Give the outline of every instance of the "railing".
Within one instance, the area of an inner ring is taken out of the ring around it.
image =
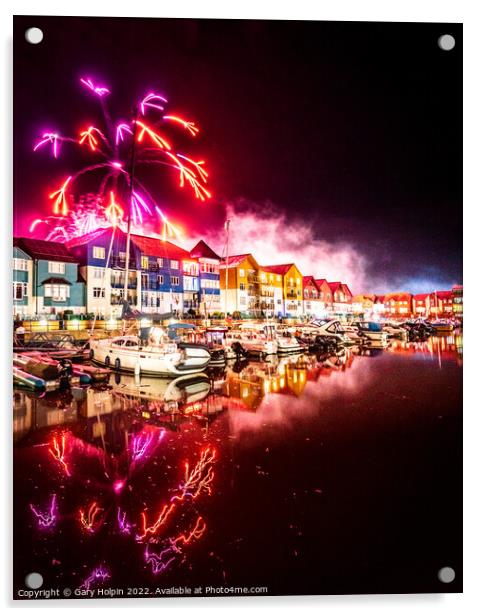
[[[124,288],[124,281],[122,280],[112,280],[111,278],[111,287],[114,288],[120,288],[118,289]],[[137,279],[133,279],[128,280],[128,287],[129,289],[133,289],[137,288]]]

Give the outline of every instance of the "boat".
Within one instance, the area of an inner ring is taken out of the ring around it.
[[[233,329],[225,331],[223,339],[223,344],[226,354],[227,359],[234,359],[243,356],[245,357],[249,356],[263,358],[277,353],[278,347],[276,337],[275,326],[270,324],[241,324],[238,329]]]
[[[357,323],[361,335],[363,340],[363,344],[372,346],[385,347],[388,345],[388,336],[387,332],[383,330],[383,327],[380,323],[371,321],[363,321]]]
[[[51,391],[59,388],[59,380],[46,380],[35,376],[14,365],[13,368],[13,380],[15,385],[38,391]]]
[[[312,338],[314,343],[318,342],[321,343],[328,341],[338,346],[350,346],[356,342],[346,334],[344,331],[339,320],[335,319],[315,319],[308,324],[300,327],[301,335],[308,338]]]
[[[281,355],[294,353],[297,354],[301,353],[306,350],[308,345],[301,342],[297,338],[288,328],[282,328],[278,327],[276,331],[277,353]]]
[[[392,322],[386,322],[382,324],[383,332],[384,330],[389,338],[396,338],[404,340],[408,339],[408,335],[407,331],[401,324]]]
[[[92,360],[105,366],[114,368],[118,371],[126,371],[149,375],[171,377],[202,372],[208,365],[212,357],[204,344],[170,341],[165,331],[159,327],[152,327],[145,343],[137,335],[128,335],[92,341],[90,355]]]
[[[431,327],[435,330],[436,333],[448,333],[452,332],[454,328],[453,323],[446,319],[440,319],[433,321],[430,323]]]

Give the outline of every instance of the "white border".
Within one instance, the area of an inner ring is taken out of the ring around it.
[[[41,2],[29,1],[10,2],[1,6],[2,50],[2,98],[0,168],[5,172],[1,186],[3,194],[0,232],[4,236],[1,245],[3,297],[10,298],[9,274],[11,229],[11,151],[12,145],[11,112],[12,75],[11,68],[12,42],[11,14],[107,16],[188,17],[337,20],[358,21],[409,21],[464,22],[464,150],[465,164],[464,187],[465,229],[465,321],[466,325],[464,430],[465,492],[464,500],[465,518],[464,595],[431,595],[295,597],[228,599],[121,600],[64,602],[60,601],[29,603],[11,601],[11,552],[4,547],[11,545],[11,506],[10,333],[3,337],[4,350],[2,356],[3,368],[0,372],[0,392],[6,396],[2,411],[3,428],[2,433],[2,493],[0,593],[5,607],[22,611],[34,608],[40,614],[53,608],[84,609],[96,613],[106,609],[145,609],[213,611],[228,610],[232,612],[269,610],[289,614],[295,609],[323,611],[327,613],[387,614],[391,613],[429,614],[480,613],[479,576],[481,572],[481,469],[482,407],[476,387],[476,378],[480,379],[480,354],[476,354],[477,335],[475,310],[482,306],[480,264],[480,222],[482,173],[481,166],[481,125],[482,103],[480,70],[481,10],[476,1],[416,0],[400,0],[396,3],[383,0],[350,0],[328,2],[301,0],[286,3],[248,0],[241,2],[204,1],[186,0],[182,3],[168,3],[138,0],[130,4],[111,1],[85,0],[80,3],[57,2],[45,0]],[[10,308],[5,302],[1,314],[6,323],[10,322]]]

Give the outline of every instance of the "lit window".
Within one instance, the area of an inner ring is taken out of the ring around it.
[[[163,267],[163,259],[161,258],[157,258],[157,263],[158,267]]]
[[[174,269],[178,270],[179,268],[179,262],[176,260],[171,260],[170,265],[171,268]]]
[[[55,262],[49,261],[48,264],[48,272],[51,273],[64,274],[65,272],[65,263],[59,262]]]
[[[98,259],[104,259],[105,257],[105,248],[103,247],[94,246],[93,249],[93,258]]]
[[[245,275],[245,270],[242,268],[240,268],[239,273],[240,277],[244,277]]]
[[[44,286],[44,296],[50,298],[55,301],[66,301],[70,296],[70,289],[68,285],[48,284]]]
[[[27,271],[28,267],[28,263],[26,259],[17,258],[13,258],[13,268],[14,270]]]
[[[148,269],[149,267],[149,258],[146,256],[142,256],[141,259],[141,268],[144,269]]]

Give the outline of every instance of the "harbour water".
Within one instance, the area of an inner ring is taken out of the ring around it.
[[[14,390],[14,593],[25,587],[25,575],[39,571],[47,588],[72,589],[72,598],[97,588],[121,589],[123,596],[158,596],[155,589],[176,587],[201,588],[201,594],[308,594],[460,591],[462,574],[461,534],[462,468],[462,336],[453,334],[414,343],[394,341],[387,350],[349,350],[330,356],[295,356],[268,362],[239,362],[195,378],[172,382],[112,374],[109,386],[75,388],[69,393],[37,394]],[[454,567],[456,579],[444,586],[436,574],[444,566]]]

